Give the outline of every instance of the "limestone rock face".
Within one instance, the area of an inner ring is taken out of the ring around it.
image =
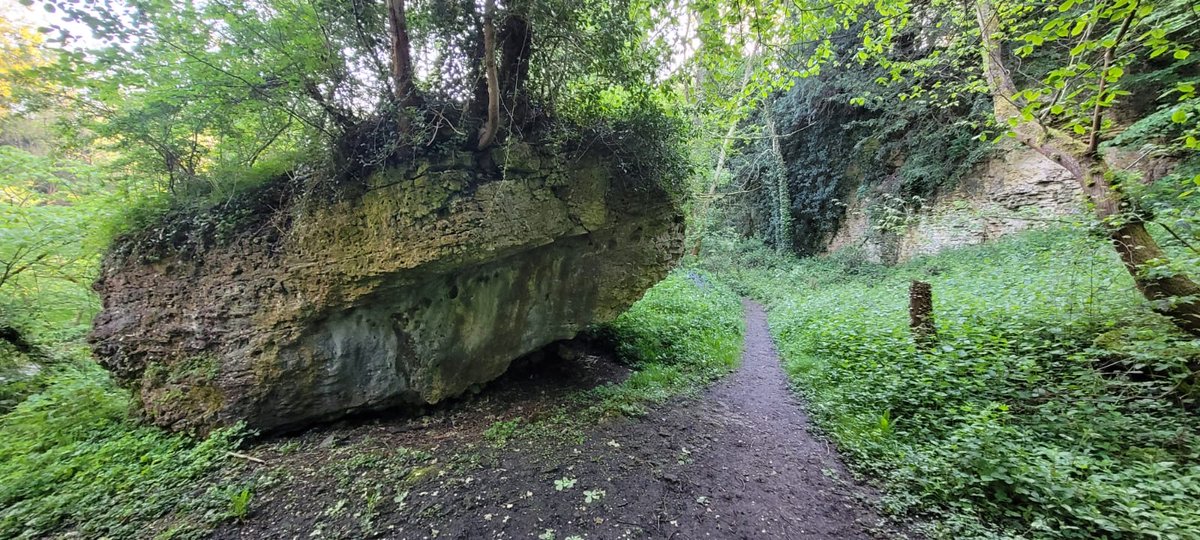
[[[826,243],[826,252],[833,252],[846,247],[861,247],[868,258],[876,262],[895,263],[957,247],[979,244],[1034,227],[1041,226],[1056,219],[1079,214],[1085,211],[1083,195],[1078,183],[1065,169],[1039,154],[1008,140],[995,155],[979,164],[958,182],[956,187],[924,202],[922,209],[911,216],[902,233],[881,233],[872,226],[869,214],[877,196],[853,197],[847,201],[846,217]]]
[[[470,153],[422,160],[374,171],[353,194],[316,202],[261,195],[258,206],[214,224],[186,224],[118,241],[96,285],[105,307],[96,320],[91,342],[101,363],[137,392],[145,417],[171,429],[208,429],[241,421],[261,431],[291,427],[356,411],[441,401],[500,376],[513,359],[557,340],[571,338],[588,324],[612,320],[666,274],[682,253],[683,215],[662,188],[625,182],[602,155],[561,160],[523,145],[495,151],[485,161]],[[144,247],[149,238],[170,249]]]

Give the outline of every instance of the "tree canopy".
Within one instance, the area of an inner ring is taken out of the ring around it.
[[[503,137],[551,116],[583,124],[655,106],[655,74],[663,49],[647,45],[648,19],[630,15],[646,6],[636,2],[513,1],[504,3],[241,0],[186,2],[131,0],[127,2],[56,1],[43,4],[63,20],[42,29],[49,43],[58,45],[55,60],[36,75],[57,82],[53,99],[80,113],[76,119],[94,141],[120,150],[129,164],[146,174],[161,175],[168,189],[181,192],[219,190],[233,178],[276,173],[301,163],[333,158],[361,162],[381,160],[399,148],[451,141],[465,146],[478,145],[481,126],[505,112]],[[82,26],[91,36],[76,36]],[[71,46],[81,40],[96,46]]]

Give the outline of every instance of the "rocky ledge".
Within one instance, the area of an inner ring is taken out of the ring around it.
[[[682,252],[683,220],[677,203],[657,184],[624,181],[611,160],[595,153],[567,158],[549,155],[523,144],[511,144],[484,156],[460,153],[384,167],[334,195],[289,196],[283,179],[244,196],[253,201],[208,217],[172,218],[119,240],[106,260],[96,287],[104,301],[91,338],[99,361],[137,394],[144,417],[163,427],[202,431],[239,422],[263,431],[293,427],[358,411],[440,402],[500,376],[514,359],[560,339],[571,338],[587,325],[614,319],[668,272]]]

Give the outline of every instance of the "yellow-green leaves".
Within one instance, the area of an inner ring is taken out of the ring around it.
[[[1070,37],[1075,37],[1081,34],[1086,27],[1087,27],[1088,21],[1086,18],[1080,18],[1075,24],[1070,33]]]

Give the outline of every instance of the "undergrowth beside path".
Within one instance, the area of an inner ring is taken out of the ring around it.
[[[596,331],[614,345],[619,358],[637,369],[623,384],[597,389],[597,395],[606,410],[627,413],[641,413],[643,405],[660,402],[675,395],[700,389],[704,384],[732,371],[736,366],[741,349],[744,327],[740,297],[726,285],[695,271],[677,270],[653,288],[628,311],[613,322]]]
[[[237,429],[220,430],[201,442],[185,435],[172,435],[129,418],[129,392],[115,387],[105,372],[84,357],[46,377],[44,390],[27,398],[13,410],[0,417],[0,538],[16,539],[79,536],[83,538],[172,538],[178,533],[199,532],[227,518],[236,486],[200,483],[228,459],[227,452],[239,443],[242,433]]]
[[[1200,342],[1176,331],[1169,322],[1152,313],[1104,242],[1069,229],[1029,233],[989,245],[951,251],[890,269],[869,263],[851,253],[806,260],[779,257],[760,247],[726,240],[706,264],[769,307],[771,327],[787,369],[819,425],[831,435],[857,471],[880,480],[886,488],[885,505],[892,514],[932,519],[931,536],[939,538],[1200,538],[1200,423],[1196,411],[1196,379],[1190,372],[1200,358]],[[924,351],[914,345],[908,329],[907,292],[912,278],[930,282],[934,289],[937,341]]]

